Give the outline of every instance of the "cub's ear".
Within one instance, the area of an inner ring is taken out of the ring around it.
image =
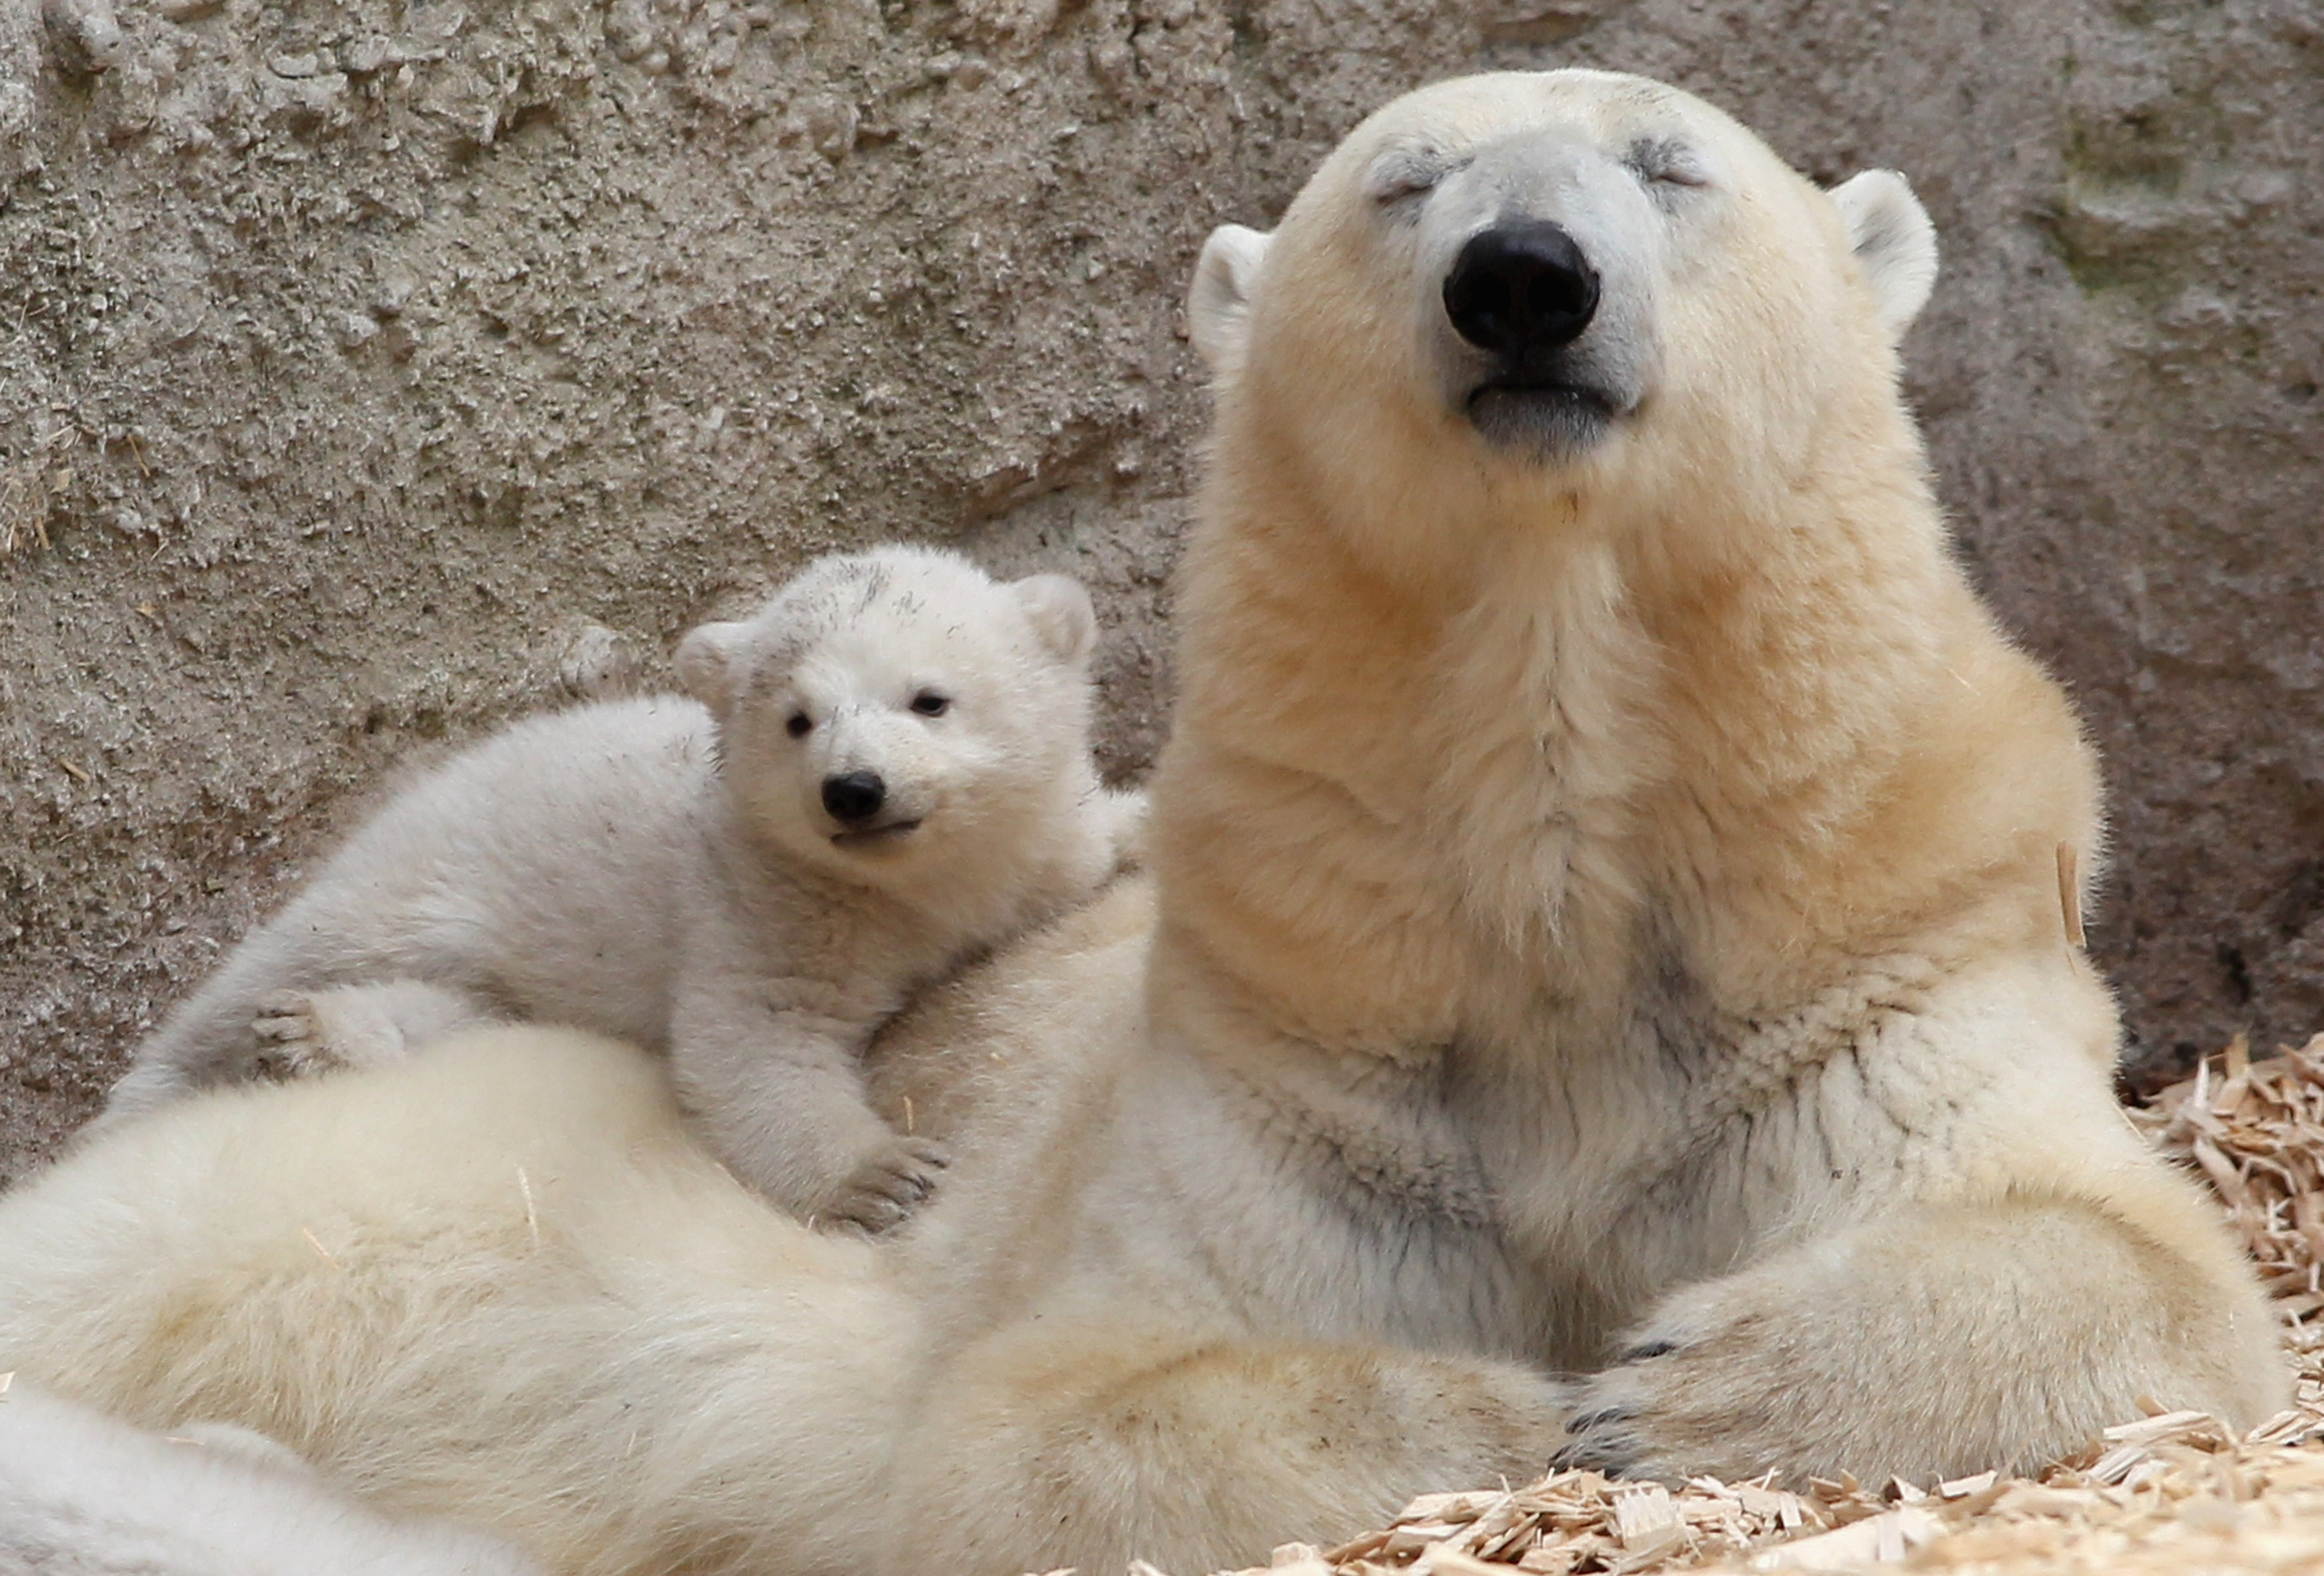
[[[675,663],[680,681],[687,692],[718,716],[726,716],[742,677],[742,659],[750,626],[741,622],[712,622],[698,627],[687,635],[677,650]]]
[[[1847,226],[1852,248],[1873,290],[1878,319],[1893,341],[1900,338],[1928,299],[1938,271],[1938,253],[1933,226],[1903,175],[1893,171],[1873,170],[1857,175],[1830,192]]]
[[[1061,575],[1038,575],[1012,583],[1010,587],[1043,644],[1060,662],[1074,666],[1085,666],[1095,647],[1097,631],[1095,611],[1088,591],[1077,581]]]
[[[1213,231],[1200,253],[1185,302],[1190,335],[1196,350],[1213,373],[1224,373],[1239,362],[1246,337],[1250,300],[1270,237],[1268,234],[1228,224]]]

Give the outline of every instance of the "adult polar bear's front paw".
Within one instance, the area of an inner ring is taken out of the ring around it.
[[[1643,1339],[1628,1349],[1620,1363],[1583,1381],[1567,1429],[1572,1439],[1553,1459],[1557,1469],[1583,1468],[1615,1476],[1676,1480],[1714,1470],[1706,1462],[1730,1460],[1734,1477],[1757,1476],[1746,1463],[1766,1462],[1758,1471],[1775,1470],[1775,1461],[1794,1456],[1799,1442],[1761,1407],[1746,1408],[1751,1415],[1734,1416],[1731,1403],[1749,1384],[1719,1367],[1723,1362],[1738,1364],[1754,1376],[1765,1372],[1774,1353],[1756,1350],[1748,1331],[1756,1317],[1738,1312],[1725,1326],[1685,1344],[1656,1338]]]
[[[1886,1350],[1880,1312],[1843,1293],[1822,1307],[1799,1305],[1804,1293],[1753,1275],[1716,1283],[1684,1295],[1638,1332],[1615,1365],[1589,1378],[1581,1387],[1555,1466],[1673,1482],[1704,1474],[1738,1481],[1772,1473],[1785,1483],[1846,1471],[1923,1480],[2011,1464],[1983,1453],[1967,1434],[1996,1434],[1970,1416],[1944,1417],[1947,1408],[1978,1409],[1977,1387],[1959,1372],[1951,1384],[1914,1359],[1945,1346],[1937,1332],[1924,1332],[1919,1352]],[[1868,1323],[1850,1338],[1840,1313],[1842,1304],[1859,1307]]]
[[[1994,1469],[2031,1470],[2081,1446],[2097,1425],[2135,1418],[2149,1402],[2232,1418],[2265,1415],[2277,1380],[2248,1357],[2266,1316],[2240,1286],[2090,1202],[2032,1195],[1906,1208],[1800,1241],[1740,1273],[1701,1283],[1670,1296],[1636,1332],[1616,1364],[1582,1382],[1558,1464],[1672,1481],[1704,1473],[1736,1481],[1772,1472],[1787,1482],[1847,1471],[1868,1482],[1895,1475],[1920,1483]]]

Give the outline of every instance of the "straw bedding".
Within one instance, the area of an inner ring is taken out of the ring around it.
[[[2172,1413],[2126,1421],[2034,1479],[1982,1476],[1943,1484],[1819,1482],[1796,1494],[1759,1483],[1621,1484],[1591,1472],[1563,1472],[1529,1486],[1423,1496],[1384,1528],[1325,1551],[1293,1544],[1275,1552],[1268,1576],[1512,1576],[1513,1570],[1554,1576],[1674,1571],[1844,1572],[1885,1568],[2025,1576],[2041,1572],[2125,1576],[2324,1572],[2324,1034],[2304,1048],[2254,1063],[2241,1042],[2134,1111],[2132,1120],[2162,1147],[2209,1179],[2276,1296],[2299,1376],[2296,1407],[2240,1439],[2203,1414]]]

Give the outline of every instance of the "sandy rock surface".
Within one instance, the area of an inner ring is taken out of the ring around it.
[[[1489,64],[1599,63],[1660,75],[1707,94],[1820,177],[1888,163],[1908,171],[1940,224],[1948,271],[1909,345],[1913,385],[1968,558],[2012,625],[2073,683],[2111,763],[2120,863],[2092,942],[2123,982],[2141,1054],[2324,1020],[2324,16],[2307,0],[1952,5],[1748,0],[0,0],[0,1175],[45,1152],[93,1104],[140,1030],[275,897],[390,768],[558,697],[657,678],[685,627],[746,603],[816,551],[905,535],[958,542],[1003,569],[1066,568],[1098,587],[1107,618],[1108,766],[1139,770],[1158,740],[1167,687],[1165,585],[1190,489],[1203,403],[1175,304],[1195,247],[1216,221],[1265,222],[1362,111],[1421,79]]]

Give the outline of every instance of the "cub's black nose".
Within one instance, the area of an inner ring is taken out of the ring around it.
[[[1460,252],[1442,290],[1451,324],[1466,342],[1514,362],[1570,344],[1586,330],[1600,300],[1600,279],[1571,235],[1554,223],[1535,221],[1494,227],[1477,234]]]
[[[885,789],[883,779],[874,772],[861,770],[825,778],[820,793],[825,808],[834,818],[844,823],[860,823],[876,815],[884,804]]]

